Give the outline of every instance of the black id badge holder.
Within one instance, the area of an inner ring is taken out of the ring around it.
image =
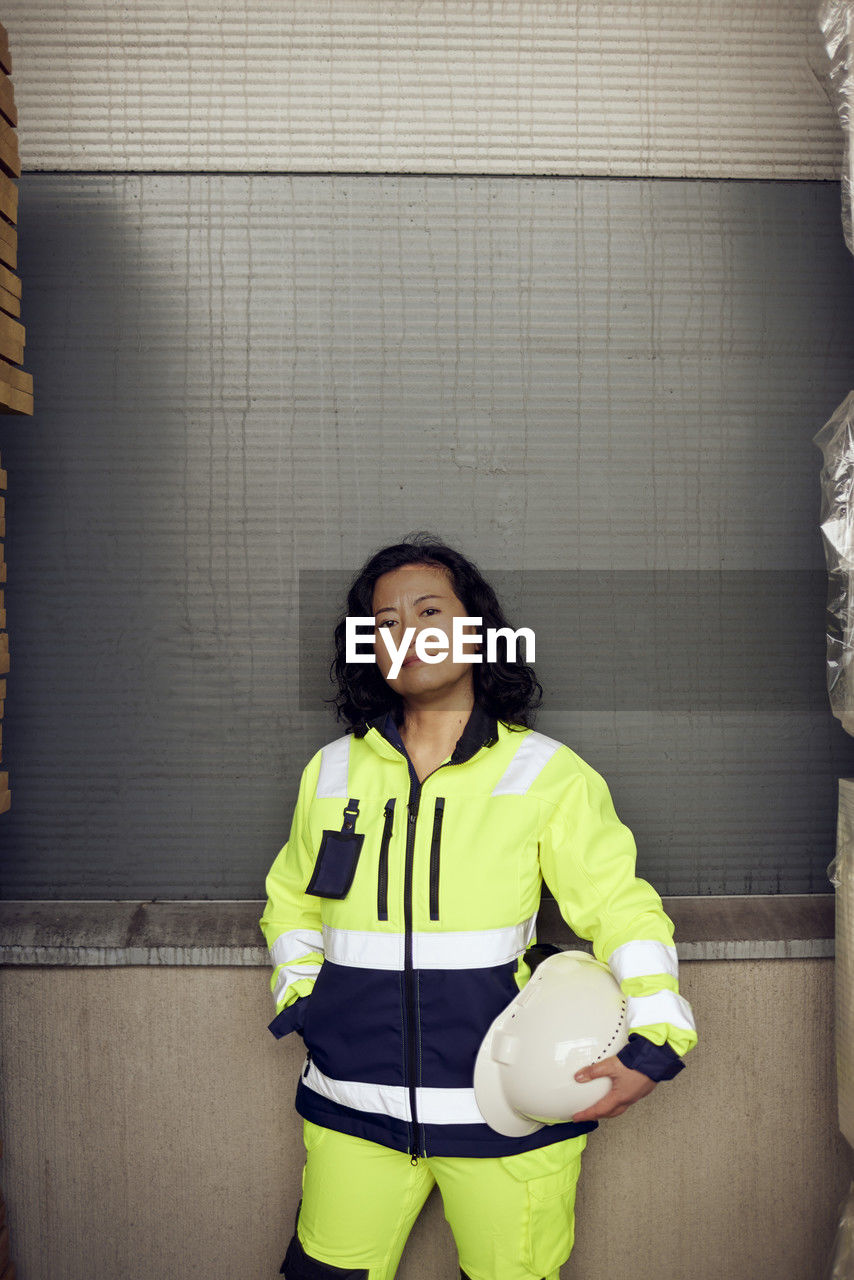
[[[313,873],[305,892],[316,896],[333,899],[343,899],[349,891],[354,877],[365,834],[355,832],[355,824],[358,813],[358,800],[349,799],[344,814],[341,831],[324,830]]]

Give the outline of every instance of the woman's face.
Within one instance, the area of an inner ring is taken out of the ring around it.
[[[429,704],[441,701],[443,706],[470,706],[473,695],[472,663],[453,661],[453,618],[467,616],[466,608],[456,595],[450,577],[443,569],[425,565],[407,565],[380,576],[374,587],[372,609],[376,624],[374,648],[379,669],[385,680],[404,700]],[[427,663],[417,657],[415,645],[418,634],[428,628],[435,628],[447,637],[447,653],[440,662]],[[392,678],[393,657],[379,632],[387,629],[397,648],[402,645],[408,628],[414,629],[404,651],[403,662],[397,675]],[[478,628],[468,627],[465,633],[474,633]],[[467,651],[472,652],[475,646],[467,644]]]

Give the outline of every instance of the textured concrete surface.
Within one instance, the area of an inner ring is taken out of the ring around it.
[[[0,901],[0,964],[96,966],[131,965],[268,965],[269,959],[258,924],[264,904],[264,901],[90,902]],[[832,956],[834,952],[834,895],[666,898],[663,905],[674,922],[679,959],[758,959]],[[585,945],[565,925],[553,898],[543,902],[538,921],[538,940],[574,946]]]
[[[0,970],[2,1177],[19,1280],[254,1280],[275,1277],[294,1221],[302,1159],[299,1123],[291,1105],[303,1053],[296,1038],[276,1043],[265,1028],[271,1012],[265,975],[248,968],[149,968],[88,969],[8,967]],[[817,1280],[830,1251],[838,1205],[852,1175],[836,1125],[832,1041],[832,960],[688,962],[682,984],[695,1009],[702,1039],[682,1074],[591,1137],[581,1177],[577,1249],[563,1280],[723,1280]],[[402,1280],[456,1280],[453,1246],[434,1198],[416,1229],[400,1272]]]

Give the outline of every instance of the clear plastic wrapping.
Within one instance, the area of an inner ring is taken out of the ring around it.
[[[854,149],[851,136],[852,104],[854,97],[854,0],[824,0],[819,10],[819,23],[830,64],[825,84],[839,116],[845,140],[843,168],[841,177],[842,193],[842,221],[846,243],[850,251],[854,254],[854,235],[852,231],[852,187],[854,183]]]
[[[854,734],[854,392],[851,392],[813,439],[823,455],[821,474],[821,526],[828,572],[828,593],[826,617],[826,676],[831,709],[848,733]]]
[[[836,855],[827,872],[835,888],[835,953],[835,1049],[838,1117],[840,1130],[848,1143],[854,1148],[854,779],[839,779]]]
[[[851,1280],[854,1275],[854,1181],[841,1207],[839,1222],[830,1263],[825,1274],[825,1280]]]

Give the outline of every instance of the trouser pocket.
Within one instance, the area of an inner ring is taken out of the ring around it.
[[[586,1137],[583,1136],[515,1156],[501,1158],[501,1164],[525,1186],[526,1212],[520,1242],[520,1259],[533,1276],[546,1277],[558,1268],[569,1258],[574,1242],[574,1210],[577,1184]]]

